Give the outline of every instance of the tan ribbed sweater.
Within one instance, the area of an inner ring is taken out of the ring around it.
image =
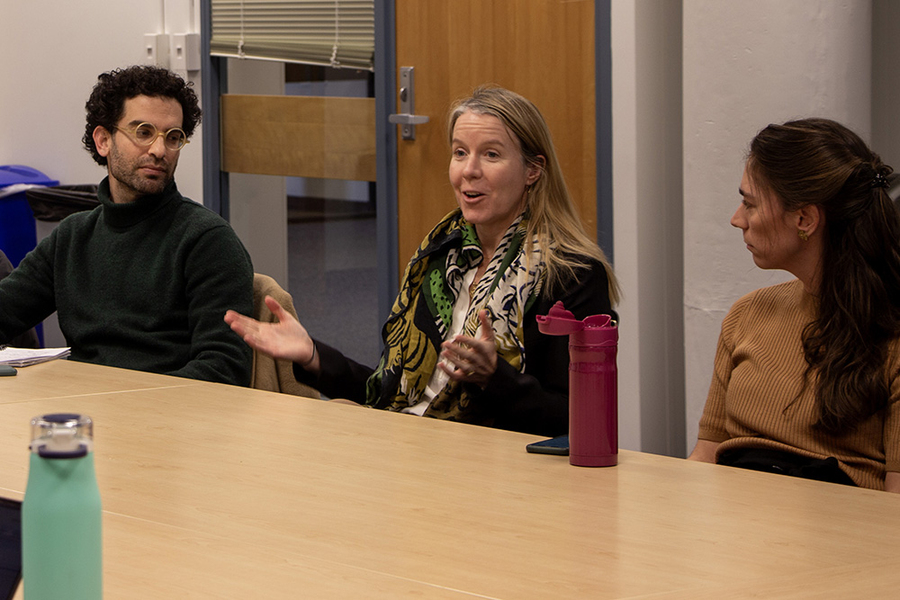
[[[801,344],[802,329],[814,317],[815,299],[805,292],[799,279],[786,283],[756,290],[737,301],[724,319],[718,345],[710,390],[700,423],[699,438],[719,443],[717,457],[724,451],[735,448],[768,448],[788,451],[816,458],[836,457],[845,472],[860,486],[884,490],[885,470],[900,471],[900,365],[900,357],[895,349],[890,359],[891,391],[888,407],[863,422],[849,434],[832,436],[811,429],[817,415],[813,385],[809,385],[796,402],[792,402],[800,391],[806,366]]]

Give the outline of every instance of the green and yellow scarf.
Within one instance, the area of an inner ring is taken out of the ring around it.
[[[439,360],[440,346],[452,324],[453,307],[461,291],[466,272],[479,266],[483,259],[483,253],[474,228],[457,209],[446,216],[427,236],[408,265],[396,300],[383,330],[384,350],[379,366],[367,382],[367,404],[379,408],[398,411],[416,404],[421,400]],[[503,359],[521,373],[525,367],[523,318],[531,304],[539,297],[546,269],[536,242],[531,243],[530,258],[525,251],[526,219],[521,215],[505,233],[484,274],[472,293],[462,334],[474,337],[480,324],[477,315],[483,308],[488,310],[497,345],[498,358]],[[433,400],[424,415],[490,426],[493,419],[482,403],[472,401],[481,388],[451,380]]]

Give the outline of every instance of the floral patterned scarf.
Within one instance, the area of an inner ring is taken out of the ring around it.
[[[426,237],[407,267],[399,293],[383,330],[384,350],[378,367],[367,383],[367,404],[383,409],[400,410],[416,404],[421,400],[439,360],[440,347],[452,325],[453,308],[461,291],[466,273],[479,267],[484,256],[474,228],[457,209],[445,217]],[[498,356],[521,372],[525,367],[522,319],[533,302],[539,297],[546,269],[536,242],[531,243],[530,260],[525,251],[526,219],[521,215],[505,233],[482,278],[475,283],[462,334],[474,337],[480,324],[477,314],[487,308],[496,340]],[[425,416],[489,425],[492,420],[485,408],[472,400],[481,388],[450,380],[432,401]]]

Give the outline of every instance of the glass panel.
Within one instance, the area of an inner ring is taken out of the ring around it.
[[[312,336],[340,350],[347,356],[365,365],[376,366],[381,350],[377,295],[375,183],[288,177],[286,181],[288,216],[288,254],[289,288],[301,321]],[[371,73],[286,64],[285,93],[291,95],[353,97],[370,97],[373,89]]]

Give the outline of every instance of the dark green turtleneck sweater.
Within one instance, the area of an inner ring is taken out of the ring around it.
[[[25,258],[10,276],[0,282],[0,344],[57,311],[61,331],[72,349],[71,358],[81,361],[239,385],[249,385],[252,356],[250,348],[222,321],[227,308],[251,315],[253,268],[248,254],[228,223],[208,209],[181,196],[173,182],[162,194],[143,198],[131,204],[113,204],[106,178],[99,187],[100,207],[68,217]]]

